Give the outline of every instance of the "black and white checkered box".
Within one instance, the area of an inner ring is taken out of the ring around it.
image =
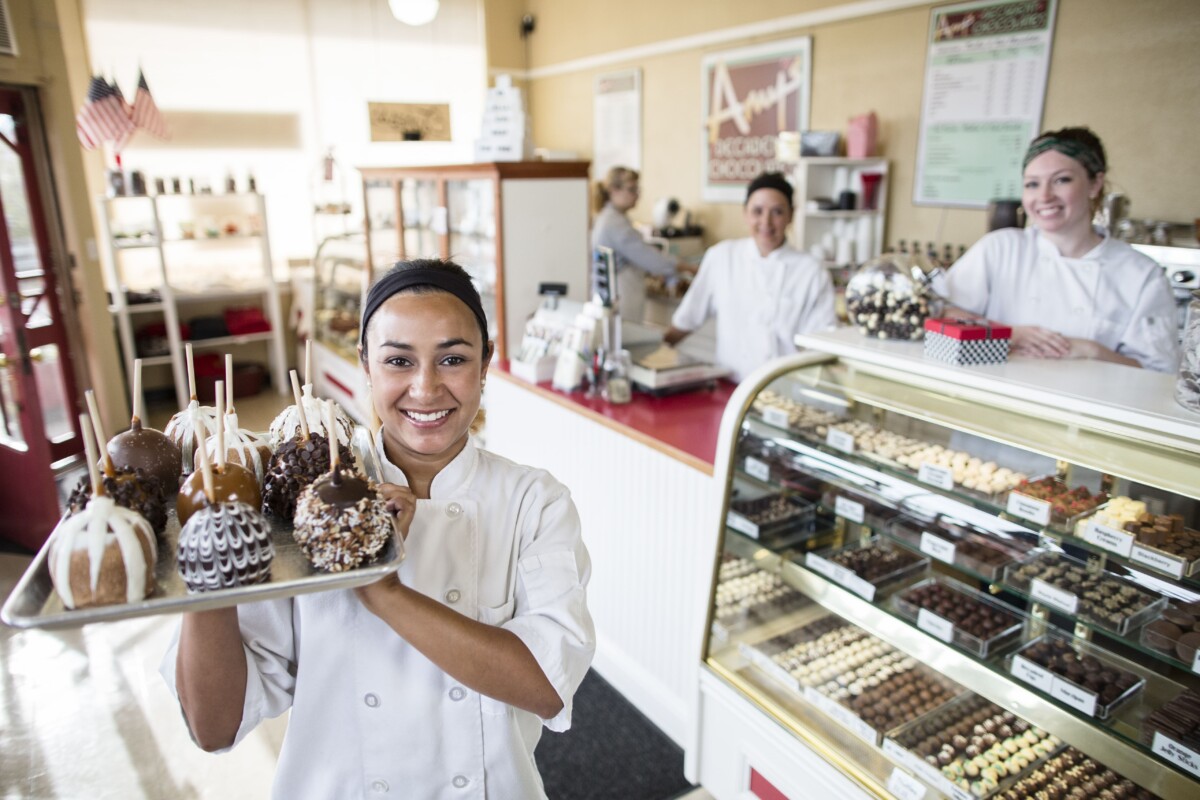
[[[977,320],[946,318],[936,318],[925,321],[924,353],[927,357],[957,365],[971,365],[997,363],[1005,363],[1008,357],[1011,333],[1011,327],[997,325],[985,320]]]

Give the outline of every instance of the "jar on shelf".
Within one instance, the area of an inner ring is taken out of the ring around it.
[[[925,320],[940,313],[940,302],[928,287],[929,279],[919,268],[914,269],[894,254],[887,254],[866,262],[849,280],[845,295],[848,320],[865,335],[882,339],[917,340],[923,337]]]
[[[1184,407],[1191,411],[1200,413],[1200,290],[1192,290],[1182,340],[1181,358],[1175,392],[1176,400]]]

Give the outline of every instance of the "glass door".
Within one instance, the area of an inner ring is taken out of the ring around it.
[[[50,247],[48,210],[39,187],[40,170],[48,169],[43,150],[36,146],[34,131],[38,131],[35,94],[29,91],[0,87],[0,290],[6,300],[0,308],[0,471],[7,479],[0,483],[0,501],[6,512],[0,516],[0,536],[34,550],[41,546],[59,516],[54,470],[73,462],[83,450],[76,417],[77,399],[70,349]]]

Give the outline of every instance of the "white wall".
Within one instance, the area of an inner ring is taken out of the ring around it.
[[[266,195],[273,256],[278,266],[290,258],[310,258],[316,241],[311,211],[314,176],[326,147],[331,145],[347,176],[347,190],[356,211],[354,221],[361,217],[356,166],[460,163],[472,160],[472,144],[479,131],[486,80],[481,0],[442,0],[438,17],[429,25],[414,29],[395,20],[382,0],[84,0],[85,25],[93,68],[117,79],[127,98],[133,97],[139,64],[166,119],[176,118],[174,142],[160,143],[140,131],[122,153],[125,169],[142,169],[151,177],[196,177],[220,191],[230,170],[242,186],[247,172],[254,172],[259,190]],[[452,142],[370,143],[367,113],[367,101],[450,103]],[[223,141],[218,134],[197,129],[195,113],[229,115],[253,146]],[[293,117],[292,135],[282,135],[257,114]]]

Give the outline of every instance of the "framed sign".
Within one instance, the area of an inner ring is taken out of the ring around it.
[[[1040,131],[1057,0],[979,0],[931,9],[913,200],[914,204],[982,208],[992,199],[1021,197],[1022,157],[1029,143]]]
[[[419,141],[451,141],[449,104],[416,104],[368,102],[370,130],[370,142]]]
[[[775,157],[775,144],[780,131],[804,131],[808,125],[811,90],[811,37],[800,37],[708,55],[702,61],[703,113],[702,176],[703,200],[713,202],[742,202],[747,184],[762,171],[783,169]]]
[[[595,180],[603,180],[612,166],[620,166],[640,171],[642,167],[641,139],[642,131],[641,97],[641,69],[631,69],[597,76],[595,82],[593,122],[594,126],[592,175]]]

